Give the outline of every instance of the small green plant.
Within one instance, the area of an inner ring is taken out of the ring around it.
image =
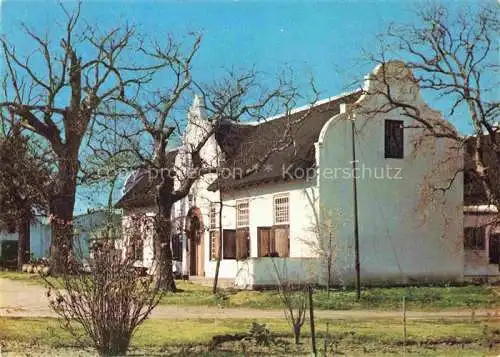
[[[222,308],[226,306],[228,304],[229,300],[229,295],[222,291],[220,291],[215,294],[215,299],[217,306],[221,307]]]
[[[249,339],[254,343],[259,346],[264,346],[268,347],[272,344],[275,344],[275,337],[271,331],[266,324],[261,324],[256,322],[252,322],[252,324],[249,330]]]
[[[482,338],[486,346],[490,350],[494,348],[497,340],[500,335],[500,329],[496,328],[494,328],[488,324],[484,324],[483,326],[482,324]]]

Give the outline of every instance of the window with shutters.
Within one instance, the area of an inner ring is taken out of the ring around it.
[[[219,234],[217,223],[217,203],[211,203],[209,211],[209,232],[210,254],[210,260],[215,260],[218,258],[219,246],[220,243]]]
[[[465,249],[478,250],[485,250],[485,227],[468,227],[464,229],[464,245]]]
[[[274,250],[271,252],[272,256],[279,257],[289,257],[289,247],[290,243],[289,236],[289,226],[288,225],[284,226],[274,226],[271,231],[271,240],[274,245]]]
[[[143,237],[145,230],[143,222],[139,220],[135,220],[129,224],[131,224],[130,228],[131,234],[129,239],[127,251],[127,255],[135,260],[143,261]]]
[[[154,227],[154,222],[152,218],[148,217],[143,223],[143,227],[145,235],[148,237],[148,242],[150,238],[150,249],[151,247],[153,257],[156,258],[156,248],[157,236]]]
[[[140,238],[138,239],[136,239],[133,244],[134,260],[144,261],[143,260],[143,254],[144,256],[143,250],[144,241]]]
[[[211,203],[210,205],[209,218],[209,227],[212,231],[212,229],[217,229],[217,208],[215,203]]]
[[[180,234],[177,234],[173,235],[171,240],[172,252],[172,256],[173,260],[180,261],[182,262],[182,235]]]
[[[222,259],[236,259],[237,254],[236,253],[236,230],[226,229],[223,230],[222,245]]]
[[[404,158],[404,122],[399,120],[385,120],[385,158]]]
[[[247,199],[243,200],[237,200],[236,203],[236,227],[239,228],[244,228],[249,226],[249,201],[250,200]]]
[[[249,229],[250,228],[247,227],[243,228],[238,228],[236,231],[236,259],[238,260],[242,260],[247,259],[250,255],[250,240]]]
[[[277,195],[273,197],[273,211],[274,223],[275,225],[284,224],[289,224],[289,198],[288,194],[283,194],[281,195]]]
[[[250,255],[250,249],[249,222],[249,202],[248,198],[243,200],[237,200],[236,203],[236,260],[242,260],[247,259]]]
[[[217,260],[218,258],[220,240],[219,239],[219,233],[217,230],[213,230],[209,232],[210,246],[210,260]]]
[[[258,257],[289,257],[290,244],[289,233],[289,225],[278,225],[280,226],[266,227],[257,227],[258,251]]]
[[[271,233],[272,227],[258,227],[257,229],[258,251],[258,257],[270,257],[270,253],[275,250],[274,249],[274,244],[272,244],[271,239]]]

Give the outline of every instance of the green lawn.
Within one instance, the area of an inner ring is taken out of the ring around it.
[[[355,298],[355,291],[351,290],[326,292],[322,290],[317,290],[314,295],[314,304],[317,309],[350,310],[360,309],[381,310],[392,310],[401,308],[403,296],[406,296],[408,310],[418,310],[435,311],[447,309],[456,309],[471,308],[475,309],[500,307],[500,289],[483,286],[467,285],[469,286],[439,287],[378,288],[363,289],[362,298],[358,303]],[[178,282],[178,288],[184,291],[173,294],[166,294],[162,300],[161,304],[194,305],[223,305],[227,307],[243,307],[265,309],[281,308],[282,304],[278,293],[274,291],[223,290],[215,296],[211,293],[211,288],[188,282]]]
[[[246,332],[251,324],[252,319],[228,319],[158,320],[147,320],[137,332],[132,342],[131,351],[143,355],[153,354],[187,356],[229,356],[242,351],[242,342],[225,343],[219,346],[215,352],[209,353],[208,344],[213,336]],[[492,343],[500,343],[500,321],[487,320],[475,321],[442,320],[408,320],[408,355],[437,356],[463,356],[486,355],[500,352],[497,347],[489,348]],[[56,319],[47,318],[0,318],[0,344],[5,352],[11,351],[17,356],[23,351],[52,351],[51,354],[77,352],[92,355],[88,340],[83,339],[78,343],[66,332],[61,329]],[[338,352],[351,355],[401,355],[403,338],[401,321],[397,319],[385,320],[341,320],[329,321],[329,341],[336,341]],[[247,350],[266,355],[286,355],[296,350],[291,343],[290,329],[284,320],[258,321],[269,325],[272,331],[280,336],[280,343],[272,348],[256,347],[249,344]],[[316,325],[318,337],[318,345],[322,348],[326,331],[327,320],[317,320]],[[309,329],[305,324],[302,344],[299,355],[306,355],[309,351]]]
[[[30,284],[34,284],[45,285],[44,277],[37,273],[22,273],[14,271],[0,271],[0,278],[8,279],[12,280],[25,282]],[[50,281],[57,284],[57,279],[52,277],[45,277]]]
[[[43,279],[41,278],[39,274],[34,274],[22,273],[14,271],[0,271],[0,278],[8,279],[13,280],[28,282],[36,284],[39,284],[43,283]]]
[[[419,311],[436,311],[448,309],[465,309],[500,308],[500,287],[468,285],[463,286],[376,288],[363,289],[361,301],[356,301],[354,290],[345,290],[331,291],[329,295],[323,290],[317,290],[314,295],[314,304],[317,309],[350,310],[362,309],[377,310],[392,310],[401,308],[402,297],[406,296],[408,310]],[[181,291],[174,294],[166,293],[160,303],[162,304],[201,306],[213,306],[222,305],[226,307],[241,307],[265,309],[273,309],[282,307],[279,294],[275,291],[257,291],[225,289],[220,289],[217,295],[211,294],[211,287],[202,285],[187,281],[178,281],[177,286]],[[0,278],[20,280],[36,284],[44,284],[43,280],[39,275],[13,272],[0,272]]]

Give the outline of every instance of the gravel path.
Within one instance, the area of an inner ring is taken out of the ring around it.
[[[0,278],[0,316],[21,317],[55,317],[56,315],[49,309],[45,289],[40,285]],[[167,306],[163,305],[157,307],[152,314],[151,318],[174,319],[199,318],[216,318],[220,319],[231,318],[254,318],[258,319],[275,318],[283,318],[283,310],[265,310],[242,308],[225,308],[202,306]],[[360,319],[383,318],[401,318],[401,311],[380,311],[358,310],[337,311],[329,310],[315,310],[315,316],[319,318],[338,319]],[[406,316],[410,319],[457,318],[471,317],[471,312],[467,310],[460,311],[416,312],[409,311]],[[474,314],[478,317],[491,316],[500,317],[500,311],[490,310],[479,310]]]
[[[45,289],[41,286],[36,284],[0,278],[0,316],[54,316],[48,306],[48,301],[45,295]]]

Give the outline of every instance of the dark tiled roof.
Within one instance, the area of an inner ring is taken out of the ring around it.
[[[478,179],[477,174],[474,169],[474,163],[472,155],[474,154],[476,141],[476,137],[471,137],[466,142],[464,156],[464,203],[466,206],[471,205],[482,205],[489,204],[488,199],[480,180]],[[489,186],[498,195],[500,192],[500,164],[499,153],[495,153],[490,143],[490,137],[485,134],[482,148],[483,158],[488,168],[487,172],[491,183]],[[500,143],[500,133],[496,133],[498,140]]]
[[[317,141],[321,130],[327,121],[340,112],[340,103],[353,103],[361,96],[361,90],[313,107],[302,110],[289,115],[266,121],[256,125],[247,125],[227,121],[221,122],[216,131],[216,139],[225,154],[227,170],[222,173],[233,172],[246,172],[270,152],[272,153],[257,171],[239,178],[226,178],[212,184],[208,189],[215,190],[219,187],[224,190],[267,181],[283,180],[283,167],[292,167],[288,172],[293,172],[297,168],[306,169],[315,166],[315,149],[314,145]],[[285,150],[274,150],[279,146],[283,147],[283,136],[289,126],[293,144],[287,145]]]
[[[143,207],[151,205],[155,203],[155,187],[160,183],[161,175],[152,174],[149,169],[142,168],[133,172],[124,185],[124,194],[115,205],[116,208],[137,207]],[[174,166],[176,157],[178,150],[174,149],[167,153],[167,162],[166,167],[170,168]]]

